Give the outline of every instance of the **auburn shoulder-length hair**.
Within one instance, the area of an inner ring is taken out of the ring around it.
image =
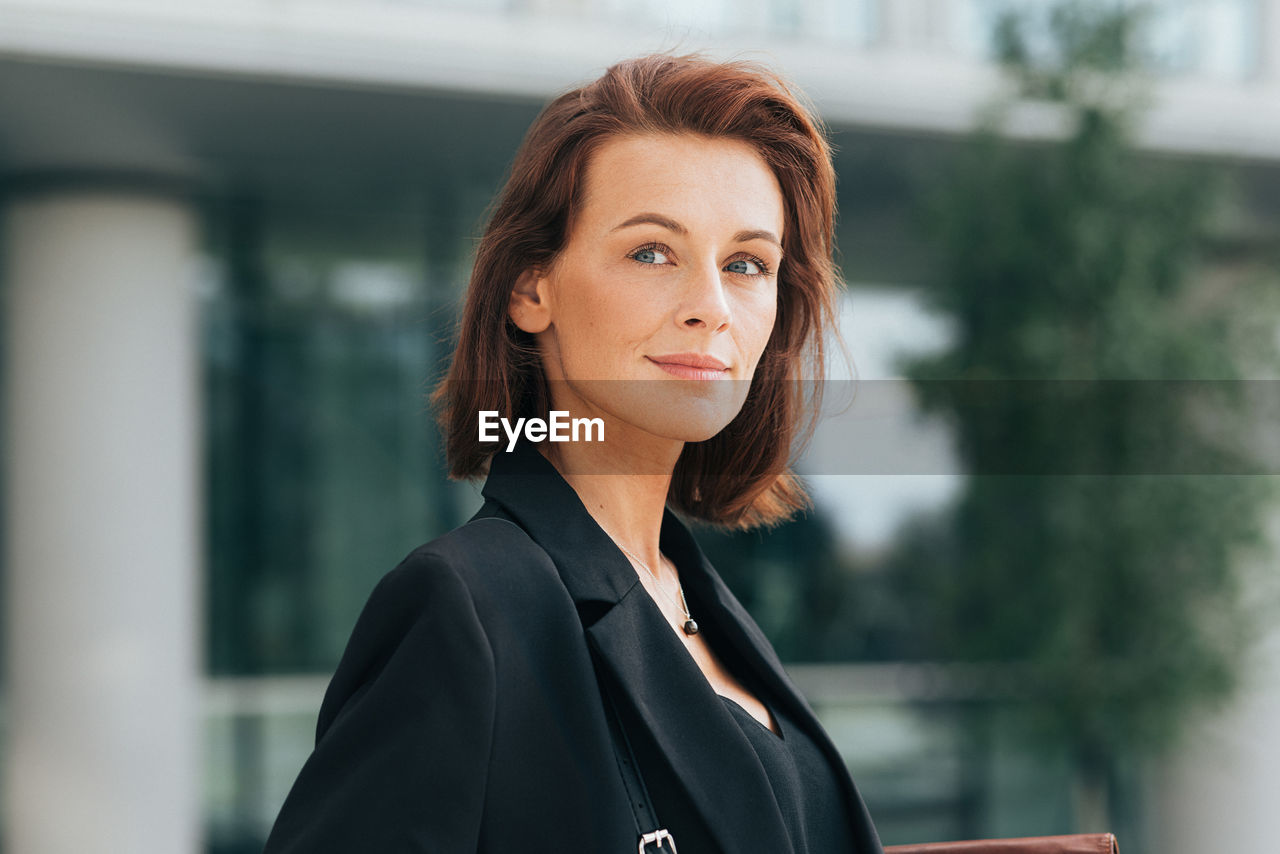
[[[674,472],[667,503],[682,515],[720,526],[742,528],[779,523],[810,503],[789,465],[793,453],[811,437],[821,402],[825,330],[833,324],[838,272],[833,258],[836,194],[830,147],[819,119],[778,74],[750,60],[714,61],[697,54],[658,53],[618,62],[592,83],[557,96],[542,112],[525,135],[478,245],[451,365],[431,397],[444,438],[450,477],[463,480],[485,475],[495,445],[478,441],[478,411],[546,417],[550,396],[534,337],[515,326],[508,316],[509,299],[518,276],[529,267],[549,268],[570,235],[573,215],[580,205],[588,161],[602,143],[617,135],[692,134],[741,140],[753,146],[777,177],[784,199],[784,258],[777,275],[778,304],[775,323],[741,412],[716,437],[685,445]]]

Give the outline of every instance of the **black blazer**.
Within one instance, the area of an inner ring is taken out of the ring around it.
[[[495,453],[481,509],[469,522],[414,551],[376,585],[360,615],[319,711],[315,749],[300,771],[269,836],[265,854],[457,852],[626,854],[637,850],[635,822],[614,757],[591,648],[610,683],[648,785],[689,805],[701,821],[675,833],[680,854],[790,852],[785,826],[744,734],[647,593],[631,564],[587,512],[573,489],[532,446],[522,441],[512,453]],[[882,849],[865,807],[836,750],[753,620],[723,583],[682,523],[668,509],[661,527],[661,547],[678,565],[689,604],[707,637],[730,647],[754,671],[749,675],[807,731],[836,769],[858,854],[880,854]]]

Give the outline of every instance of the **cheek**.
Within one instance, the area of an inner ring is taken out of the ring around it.
[[[558,319],[558,336],[563,356],[579,367],[600,365],[618,358],[627,345],[643,338],[644,319],[652,308],[651,303],[635,299],[643,293],[639,288],[629,287],[625,279],[606,276],[596,280],[577,280],[570,299],[561,298],[561,308]]]
[[[744,317],[749,328],[749,338],[752,351],[757,356],[762,352],[770,337],[777,318],[778,302],[776,288],[770,288],[768,292],[756,295],[745,309]]]
[[[642,280],[629,279],[624,275],[605,276],[593,286],[581,304],[581,312],[585,319],[589,319],[595,332],[612,334],[614,343],[630,340],[644,334],[643,330],[651,325],[655,316],[663,313],[662,299]]]

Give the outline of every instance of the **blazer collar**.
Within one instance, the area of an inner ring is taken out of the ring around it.
[[[511,452],[495,452],[482,495],[503,507],[551,558],[583,618],[587,638],[618,691],[618,698],[646,727],[724,851],[791,851],[784,824],[766,779],[744,734],[645,590],[629,560],[590,515],[572,487],[530,443],[521,440]],[[766,638],[721,580],[686,527],[669,508],[664,510],[659,547],[677,563],[694,618],[708,631],[727,639],[836,766],[851,819],[866,812],[840,756],[800,693],[787,676]],[[669,662],[687,659],[688,667],[672,667]],[[694,718],[688,709],[709,710]]]
[[[488,477],[482,489],[483,496],[500,504],[515,518],[534,541],[546,551],[556,565],[570,594],[580,607],[585,603],[617,604],[638,579],[629,561],[586,510],[576,492],[530,442],[521,440],[510,453],[500,450],[493,454]],[[664,517],[663,532],[667,531],[667,521]]]

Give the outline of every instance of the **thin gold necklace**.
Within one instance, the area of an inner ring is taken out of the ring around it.
[[[692,619],[682,587],[677,574],[677,589],[681,600],[677,603],[663,587],[661,582],[645,562],[621,544],[617,544],[621,550],[641,567],[653,578],[658,589],[674,604],[681,608],[686,618],[682,628],[686,635],[692,636],[700,631],[697,623]]]

